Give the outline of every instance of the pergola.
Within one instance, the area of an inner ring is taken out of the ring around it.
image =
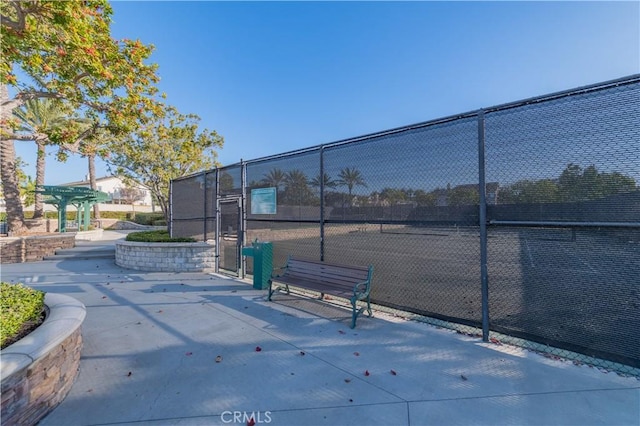
[[[66,232],[66,210],[68,205],[76,206],[78,214],[77,215],[78,229],[88,230],[90,219],[90,209],[94,204],[110,200],[110,196],[106,193],[88,188],[82,187],[52,186],[43,185],[37,187],[35,192],[40,193],[48,197],[43,202],[49,204],[56,206],[58,213],[58,228],[59,232]]]

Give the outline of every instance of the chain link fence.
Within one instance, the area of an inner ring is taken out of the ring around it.
[[[172,235],[215,240],[220,247],[221,269],[252,274],[252,259],[240,260],[239,247],[256,239],[273,242],[275,265],[282,265],[289,254],[332,262],[374,266],[372,301],[384,308],[419,315],[438,325],[451,327],[461,332],[506,341],[550,354],[635,375],[640,373],[640,185],[640,75],[411,126],[243,163],[172,181]],[[266,209],[262,206],[264,190],[269,195]]]

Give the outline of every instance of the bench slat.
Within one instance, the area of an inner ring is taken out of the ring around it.
[[[343,275],[348,276],[356,276],[367,275],[368,271],[368,268],[363,269],[361,268],[349,268],[349,269],[337,267],[329,265],[318,265],[316,264],[308,265],[298,262],[292,262],[288,264],[288,269],[299,269],[309,271],[321,271],[332,272]]]
[[[355,280],[362,280],[368,278],[369,269],[360,267],[356,268],[345,268],[332,265],[315,263],[305,264],[304,262],[291,260],[287,266],[287,270],[292,273],[315,275],[322,276],[329,276],[333,275],[348,278],[352,278]]]
[[[300,268],[287,268],[286,274],[301,275],[313,277],[317,277],[320,279],[339,279],[345,281],[357,282],[365,280],[368,276],[368,272],[360,273],[348,273],[342,274],[336,270],[308,270]]]
[[[313,281],[298,280],[288,278],[290,279],[278,279],[278,282],[286,283],[294,287],[297,287],[312,290],[323,293],[346,298],[349,299],[353,294],[353,288],[327,286],[326,284]]]

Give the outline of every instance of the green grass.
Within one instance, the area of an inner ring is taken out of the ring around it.
[[[23,336],[40,324],[43,317],[44,303],[44,297],[45,293],[25,286],[21,284],[11,284],[3,281],[0,285],[0,347],[3,348],[9,345]]]
[[[132,221],[144,225],[155,225],[162,226],[167,224],[162,213],[131,212],[119,211],[101,211],[100,213],[101,219],[115,219],[123,221]],[[57,219],[59,214],[55,211],[44,212],[44,219]],[[68,210],[66,216],[68,220],[72,221],[76,220],[77,212],[73,210]],[[32,219],[34,212],[32,211],[24,211],[24,219]],[[6,221],[6,212],[0,212],[0,221]],[[91,211],[91,219],[94,219],[93,211]]]
[[[126,241],[143,242],[196,242],[196,240],[192,238],[171,238],[167,230],[154,230],[152,231],[148,231],[134,232],[127,235]]]

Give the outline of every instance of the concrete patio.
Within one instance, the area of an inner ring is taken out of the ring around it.
[[[454,332],[376,312],[374,318],[361,317],[355,330],[349,328],[350,312],[342,307],[295,295],[276,295],[273,302],[265,302],[265,292],[254,290],[248,282],[205,273],[149,273],[118,268],[111,259],[64,259],[2,266],[2,281],[21,282],[45,291],[70,295],[86,305],[87,315],[83,328],[84,345],[79,376],[67,398],[40,425],[203,425],[246,424],[253,412],[255,424],[303,425],[640,425],[640,380],[548,358],[523,349],[489,343]],[[108,234],[102,244],[110,245],[119,234]]]

